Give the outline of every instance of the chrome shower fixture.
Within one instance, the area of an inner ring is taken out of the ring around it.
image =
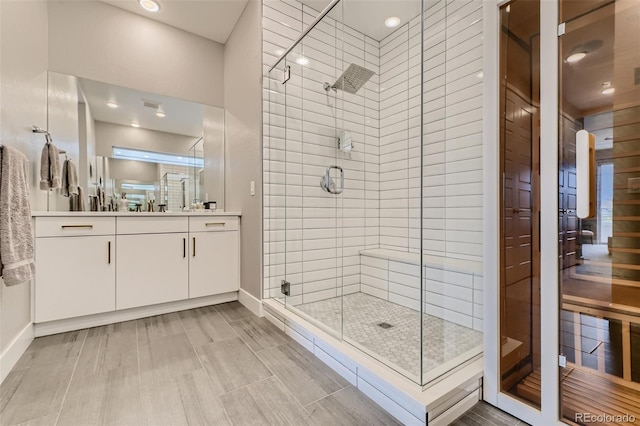
[[[321,179],[320,183],[320,187],[326,192],[333,194],[341,194],[344,190],[344,172],[342,167],[335,165],[333,165],[326,168],[326,173]],[[338,187],[334,179],[330,175],[331,169],[339,170],[340,174],[340,186]]]
[[[352,141],[352,137],[351,132],[345,131],[343,132],[342,132],[338,138],[338,147],[340,151],[348,153],[352,152],[354,149],[354,145]]]
[[[376,73],[363,67],[352,63],[349,66],[332,86],[326,81],[323,86],[324,90],[328,92],[331,88],[335,91],[340,90],[353,94],[357,93],[360,88]]]

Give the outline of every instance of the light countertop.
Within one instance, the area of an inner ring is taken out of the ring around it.
[[[228,212],[216,211],[198,210],[200,211],[186,212],[97,212],[93,211],[75,212],[53,211],[38,211],[32,212],[32,217],[81,217],[85,216],[94,217],[143,217],[172,216],[182,217],[185,216],[241,216],[241,212]]]

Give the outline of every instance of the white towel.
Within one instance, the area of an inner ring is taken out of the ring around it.
[[[50,190],[62,187],[60,179],[61,175],[61,168],[58,150],[56,146],[51,143],[46,143],[42,150],[40,170],[40,190]]]
[[[79,210],[77,211],[86,211],[86,206],[84,192],[83,188],[80,186],[78,186],[78,192],[77,196],[79,200]]]
[[[78,177],[77,170],[74,164],[71,160],[67,160],[67,191],[69,194],[73,194],[77,195],[79,194],[78,183]]]
[[[5,146],[0,148],[0,272],[6,286],[12,286],[32,279],[35,273],[34,252],[34,244],[30,206],[29,185],[29,166],[27,158],[20,152],[12,148]]]
[[[68,165],[69,161],[65,159],[62,166],[61,181],[60,194],[63,196],[68,197],[70,196],[69,192],[68,177]]]
[[[79,192],[78,187],[78,179],[77,170],[75,166],[70,159],[63,162],[61,177],[61,185],[60,192],[62,196],[68,197],[71,195],[78,195]]]
[[[69,199],[69,211],[86,211],[86,204],[84,198],[84,190],[80,185],[78,188],[78,194],[70,194]]]

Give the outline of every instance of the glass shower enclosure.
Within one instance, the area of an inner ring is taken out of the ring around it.
[[[341,341],[349,344],[424,387],[455,368],[479,356],[482,345],[482,3],[458,0],[402,1],[400,24],[393,28],[362,25],[362,13],[385,14],[394,2],[334,1],[321,12],[303,3],[272,1],[264,2],[266,26],[280,31],[264,31],[264,51],[275,58],[264,79],[264,297],[278,300],[287,308]]]

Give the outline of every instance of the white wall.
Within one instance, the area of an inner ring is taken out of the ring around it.
[[[132,181],[138,181],[142,183],[150,183],[159,182],[159,168],[157,163],[146,162],[111,158],[108,158],[109,168],[109,174],[107,175],[109,179]]]
[[[54,144],[61,150],[66,150],[66,155],[60,155],[61,165],[65,158],[70,158],[77,168],[80,164],[80,148],[78,99],[77,78],[73,76],[50,72],[48,72],[48,114],[47,127],[52,136]],[[69,211],[69,198],[61,195],[57,189],[49,193],[49,211]]]
[[[203,198],[207,193],[209,199],[204,201],[216,201],[218,209],[225,210],[225,147],[224,110],[214,107],[204,106],[203,111],[203,138],[204,160],[204,193]],[[194,195],[199,198],[198,194]]]
[[[260,0],[250,0],[226,44],[224,61],[225,69],[225,127],[226,211],[242,211],[241,226],[241,288],[257,298],[261,298],[260,292],[262,275],[261,252],[262,220],[262,185],[261,132],[262,110],[261,87],[261,23],[262,17]],[[255,196],[250,196],[250,181],[255,181]]]
[[[195,142],[198,138],[195,137],[163,132],[99,121],[95,121],[96,155],[107,157],[112,157],[114,146],[126,148],[187,155],[189,149]]]
[[[88,104],[85,100],[79,100],[83,103],[78,104],[79,132],[79,165],[78,169],[80,185],[87,190],[93,186],[92,183],[96,181],[95,176],[96,156],[95,127],[95,120]],[[89,176],[90,172],[90,168],[94,176]]]
[[[291,68],[291,79],[285,86],[281,82],[283,61],[269,77],[265,74],[277,59],[276,52],[285,50],[315,18],[319,12],[299,3],[274,0],[265,0],[264,5],[263,56],[265,75],[264,167],[265,173],[265,276],[264,297],[278,296],[280,292],[280,280],[286,278],[292,285],[290,302],[294,304],[314,301],[360,290],[360,249],[378,247],[379,185],[379,43],[331,18],[327,18],[309,33],[287,63]],[[333,83],[352,62],[376,73],[355,95],[339,91],[324,92],[323,82]],[[345,172],[345,192],[337,196],[323,191],[318,184],[327,167],[335,164],[343,167]],[[343,130],[350,131],[355,148],[350,156],[337,150],[337,138]],[[300,54],[309,60],[308,66],[300,66],[295,61]]]
[[[224,75],[223,68],[224,46],[215,42],[97,1],[50,1],[49,6],[49,69],[55,71],[90,79],[214,106],[224,106]],[[31,27],[31,21],[23,22]]]
[[[32,210],[43,209],[46,205],[46,198],[42,192],[35,190],[39,182],[39,165],[40,153],[44,143],[44,136],[31,133],[31,125],[47,126],[47,3],[43,1],[1,1],[0,6],[0,122],[0,143],[18,149],[27,156],[31,163],[31,177],[32,181],[31,206]],[[30,283],[26,283],[10,287],[6,287],[0,278],[0,354],[6,354],[10,344],[31,321]]]

